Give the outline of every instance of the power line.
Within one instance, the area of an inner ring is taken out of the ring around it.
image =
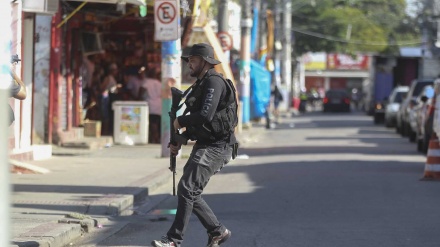
[[[343,43],[360,45],[381,46],[401,46],[416,45],[420,45],[425,43],[426,42],[418,41],[407,41],[396,43],[388,43],[372,42],[368,42],[356,40],[348,40],[335,37],[310,31],[303,30],[293,27],[292,26],[292,31],[319,38],[331,41]]]

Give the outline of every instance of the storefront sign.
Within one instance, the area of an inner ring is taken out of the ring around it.
[[[327,57],[327,69],[334,70],[368,70],[369,66],[369,57],[364,55],[358,55],[354,57],[350,56],[351,55],[339,54],[328,54]]]
[[[177,40],[179,37],[179,24],[180,12],[179,1],[175,0],[155,0],[155,41],[168,41]]]
[[[121,108],[120,133],[125,133],[129,135],[139,135],[140,133],[141,111],[140,107],[128,106],[126,106]]]
[[[302,62],[303,62],[305,66],[305,70],[325,70],[326,68],[326,53],[307,53],[302,56]]]

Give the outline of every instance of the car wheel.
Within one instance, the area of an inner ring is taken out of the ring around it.
[[[385,117],[384,122],[385,127],[388,127],[386,128],[390,127],[389,124],[389,123]]]
[[[410,129],[408,131],[408,138],[410,142],[415,142],[416,138],[416,133]]]
[[[380,121],[379,120],[378,116],[376,115],[374,115],[374,124],[379,124]]]
[[[429,146],[429,144],[431,136],[427,133],[425,133],[425,135],[423,139],[423,148],[422,152],[426,154],[427,154]]]
[[[419,152],[423,152],[424,150],[423,145],[423,141],[421,140],[417,140],[417,151]]]
[[[409,134],[409,125],[407,123],[403,122],[402,125],[402,130],[401,134],[403,137],[407,137]]]
[[[416,134],[417,150],[419,152],[423,152],[423,144],[424,140],[419,137],[419,134]]]
[[[423,140],[422,143],[423,143],[422,146],[422,153],[427,154],[428,152],[429,144],[429,140]]]

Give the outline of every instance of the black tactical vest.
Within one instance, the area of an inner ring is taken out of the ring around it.
[[[200,125],[187,128],[187,135],[191,140],[211,141],[215,141],[229,136],[234,130],[238,123],[238,118],[237,114],[238,108],[238,103],[236,97],[236,90],[231,80],[223,78],[220,74],[208,74],[206,78],[195,84],[190,94],[185,101],[186,108],[184,113],[200,111],[202,104],[202,95],[204,88],[204,81],[212,76],[218,76],[225,82],[227,90],[226,97],[225,95],[226,100],[221,100],[218,106],[211,122]]]

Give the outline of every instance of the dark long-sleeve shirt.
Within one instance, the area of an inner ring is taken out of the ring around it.
[[[177,118],[179,123],[181,127],[198,126],[211,122],[215,113],[219,110],[219,103],[227,100],[227,87],[223,79],[218,76],[208,76],[202,83],[201,106],[199,110],[191,111],[189,115],[180,116]],[[214,143],[209,143],[216,146],[224,144],[227,140],[227,137],[222,140],[217,141]],[[235,134],[231,134],[231,139],[230,137],[229,144],[237,143],[236,142]],[[192,94],[188,95],[189,100],[187,102],[195,101],[198,99],[192,98]],[[213,68],[208,71],[209,75],[216,73]]]

